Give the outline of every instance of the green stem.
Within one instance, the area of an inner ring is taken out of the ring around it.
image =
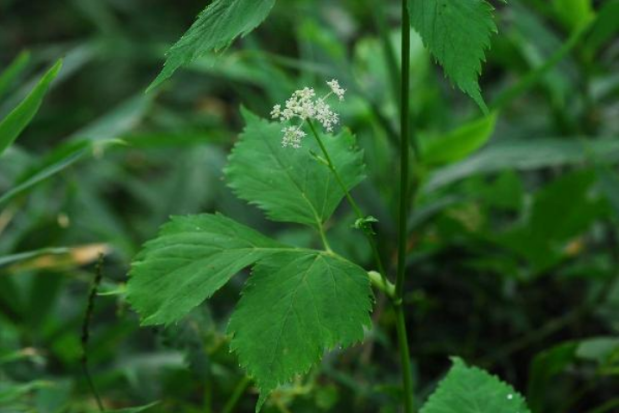
[[[401,64],[400,113],[401,134],[400,139],[400,181],[398,227],[398,249],[397,272],[394,303],[397,321],[397,332],[403,387],[403,401],[406,413],[414,413],[414,401],[412,373],[404,311],[402,304],[406,266],[407,240],[407,229],[409,178],[409,104],[410,50],[410,25],[407,0],[401,0],[402,8],[401,35],[401,51],[402,55]]]
[[[325,158],[326,164],[334,176],[338,184],[341,188],[348,202],[359,220],[363,220],[365,217],[362,211],[351,195],[347,187],[341,178],[330,156],[319,135],[311,121],[309,119],[307,123]],[[385,284],[388,282],[386,274],[379,252],[376,242],[370,228],[362,228],[362,231],[366,237],[371,248],[377,268]]]
[[[318,225],[318,229],[322,244],[323,244],[324,248],[327,252],[332,252],[332,250],[327,239],[325,231],[322,222],[318,221],[317,223]]]
[[[234,389],[232,394],[226,403],[221,413],[232,413],[241,397],[244,393],[251,381],[248,377],[244,377],[237,385]]]

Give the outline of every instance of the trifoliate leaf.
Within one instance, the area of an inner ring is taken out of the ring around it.
[[[167,59],[161,72],[149,87],[149,91],[156,87],[172,75],[179,67],[186,65],[212,51],[216,52],[228,47],[236,37],[246,35],[260,24],[268,15],[276,0],[215,0],[198,15],[197,19],[190,28],[167,53]]]
[[[409,11],[411,25],[420,35],[426,47],[443,67],[446,75],[464,92],[470,96],[486,114],[487,108],[481,95],[478,80],[481,70],[481,61],[485,61],[485,49],[490,48],[490,35],[498,30],[493,19],[492,6],[484,0],[409,0]]]
[[[430,397],[419,413],[526,413],[530,412],[523,397],[509,385],[483,370],[475,367],[468,367],[460,358],[452,358],[453,365],[447,375],[439,384],[437,389]]]
[[[312,136],[305,136],[301,149],[283,148],[281,144],[282,124],[267,122],[246,111],[244,115],[247,124],[229,159],[226,175],[230,186],[237,196],[254,204],[265,211],[268,218],[275,221],[294,222],[318,227],[329,218],[342,199],[344,195],[333,174],[326,165],[316,159],[310,152],[322,153]],[[336,136],[322,134],[322,140],[346,187],[350,190],[364,178],[364,167],[361,151],[356,150],[354,137],[348,131],[343,131]]]
[[[255,267],[229,323],[228,332],[232,334],[231,349],[237,353],[241,364],[255,380],[261,392],[257,411],[270,392],[280,384],[290,381],[295,375],[307,372],[311,366],[319,360],[325,351],[340,345],[348,346],[363,339],[363,326],[370,326],[371,293],[369,279],[363,269],[337,256],[325,252],[309,251],[276,254],[261,260]]]
[[[221,215],[202,214],[198,215],[174,217],[162,227],[158,237],[146,243],[132,265],[128,287],[128,300],[143,318],[142,323],[146,325],[157,324],[168,324],[179,319],[219,289],[236,273],[260,259],[277,252],[293,250],[247,227]]]

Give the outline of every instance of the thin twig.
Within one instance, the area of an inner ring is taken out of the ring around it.
[[[84,374],[99,409],[102,413],[104,411],[104,407],[100,397],[97,391],[93,380],[88,368],[88,364],[87,347],[89,339],[89,330],[90,322],[93,316],[95,299],[99,285],[103,276],[103,265],[104,257],[103,253],[100,253],[98,261],[95,267],[95,278],[88,298],[88,302],[82,326],[82,334],[81,338],[82,352],[81,362]]]

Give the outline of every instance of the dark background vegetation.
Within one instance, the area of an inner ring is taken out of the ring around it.
[[[336,77],[349,91],[342,122],[356,132],[369,168],[369,178],[355,193],[378,220],[383,255],[393,264],[395,251],[395,150],[376,114],[396,125],[397,113],[376,24],[379,6],[395,31],[398,26],[398,1],[280,1],[264,25],[215,60],[206,57],[179,73],[156,92],[145,95],[144,90],[159,71],[165,51],[189,26],[205,1],[124,0],[6,1],[0,2],[0,68],[26,49],[31,55],[26,69],[0,102],[0,118],[12,108],[54,60],[64,56],[64,67],[33,123],[0,160],[0,195],[29,171],[49,162],[76,139],[93,141],[92,151],[54,176],[0,207],[0,412],[89,412],[97,409],[82,372],[80,332],[99,251],[105,251],[103,278],[90,327],[89,363],[104,404],[110,409],[161,401],[152,412],[220,412],[238,389],[237,411],[253,411],[256,391],[246,383],[223,333],[246,273],[239,277],[177,325],[166,328],[142,328],[123,297],[129,260],[169,216],[217,210],[270,234],[297,244],[316,242],[304,229],[266,222],[257,210],[233,198],[221,176],[227,154],[241,128],[240,104],[262,115],[294,89]],[[421,190],[412,217],[406,303],[418,402],[424,400],[448,367],[451,354],[494,372],[526,395],[533,412],[617,412],[618,354],[618,72],[617,1],[594,2],[598,23],[580,38],[569,54],[521,94],[500,104],[497,125],[489,145],[469,160],[427,172],[431,181],[451,174],[457,178],[432,190]],[[397,412],[400,380],[392,314],[384,297],[378,295],[374,313],[375,327],[362,345],[329,355],[307,376],[275,393],[265,410],[277,412]],[[534,72],[568,40],[583,14],[560,13],[569,1],[514,0],[495,4],[499,33],[494,37],[480,83],[488,103]],[[433,139],[481,115],[470,99],[451,87],[415,37],[412,48],[412,124],[420,139]],[[361,236],[347,230],[352,218],[344,207],[333,223],[332,246],[372,268]],[[52,247],[65,248],[6,264],[1,258]],[[125,145],[97,146],[96,142],[119,137]]]

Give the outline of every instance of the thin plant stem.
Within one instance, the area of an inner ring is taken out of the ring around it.
[[[103,412],[105,410],[102,402],[88,368],[88,355],[87,350],[89,338],[89,328],[94,309],[95,300],[98,288],[103,276],[103,253],[100,253],[98,261],[95,268],[95,278],[88,298],[88,302],[82,326],[82,337],[81,335],[82,353],[81,362],[83,371],[91,391],[96,401],[99,411]]]
[[[307,122],[312,133],[320,148],[322,153],[325,158],[325,162],[328,167],[334,176],[338,184],[341,188],[348,202],[359,220],[363,220],[365,217],[361,209],[351,195],[339,174],[323,142],[311,121],[309,119]],[[377,266],[378,271],[384,281],[384,285],[388,285],[387,275],[381,259],[377,244],[371,229],[363,226],[362,231],[366,237],[372,251],[374,260]]]
[[[394,303],[396,315],[398,344],[400,357],[403,390],[403,402],[406,413],[414,413],[414,406],[413,381],[405,317],[403,306],[403,296],[406,266],[407,240],[407,232],[408,228],[407,221],[409,201],[409,126],[410,122],[409,116],[410,38],[410,24],[407,4],[407,0],[402,0],[401,41],[401,57],[400,118],[401,133],[400,140],[400,179],[398,225],[398,249],[397,272]]]
[[[226,403],[221,413],[232,413],[237,405],[241,397],[244,393],[249,384],[250,384],[251,380],[246,376],[237,384],[231,396]]]

